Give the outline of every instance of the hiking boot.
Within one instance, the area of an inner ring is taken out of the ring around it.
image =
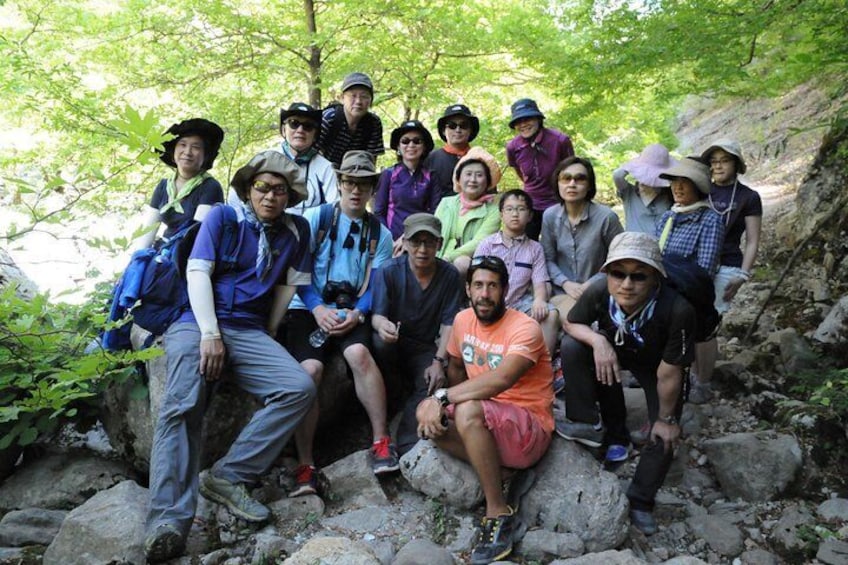
[[[172,559],[179,556],[184,552],[186,540],[177,527],[171,524],[160,524],[145,538],[144,549],[147,562],[152,563],[158,563]]]
[[[225,506],[238,517],[246,521],[259,523],[267,521],[271,515],[270,510],[250,496],[244,484],[234,484],[214,476],[210,471],[201,476],[200,487],[200,493],[208,499]]]
[[[555,422],[555,427],[557,434],[566,439],[572,440],[590,447],[601,447],[605,432],[602,425],[600,428],[595,425],[581,422],[574,422],[566,419],[564,420]]]
[[[389,437],[386,436],[381,439],[373,443],[369,451],[369,456],[371,463],[373,473],[376,475],[399,471],[399,460],[396,448]]]
[[[629,456],[629,450],[627,446],[616,444],[612,444],[608,446],[605,457],[606,462],[614,463],[626,461]]]
[[[631,509],[630,514],[631,523],[634,527],[645,535],[648,536],[655,534],[658,530],[657,523],[651,511]]]
[[[713,397],[712,387],[710,382],[706,382],[706,383],[698,381],[696,377],[690,377],[690,386],[688,400],[689,403],[698,405],[705,404],[711,401]]]
[[[513,546],[513,537],[518,522],[514,510],[510,508],[509,513],[493,518],[483,517],[477,543],[471,552],[471,565],[487,565],[492,562],[501,560],[511,554]]]
[[[300,465],[295,470],[295,475],[296,487],[287,495],[291,498],[314,494],[322,498],[325,496],[328,485],[328,481],[325,475],[319,469],[312,465]]]

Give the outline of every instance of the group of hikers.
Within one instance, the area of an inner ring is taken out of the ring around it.
[[[517,523],[516,508],[504,494],[503,480],[538,463],[556,434],[599,450],[608,463],[627,460],[634,437],[628,432],[622,383],[626,376],[644,390],[648,410],[637,471],[627,492],[632,524],[648,536],[658,529],[652,510],[679,438],[684,379],[690,378],[689,402],[708,402],[717,349],[713,328],[700,328],[697,308],[667,283],[669,258],[677,256],[715,281],[715,305],[722,313],[751,272],[757,252],[762,211],[759,195],[737,179],[747,168],[738,144],[724,139],[711,144],[698,156],[675,160],[661,144],[651,145],[613,174],[624,208],[625,226],[608,206],[595,202],[596,178],[591,160],[576,155],[569,136],[548,126],[535,101],[523,98],[512,105],[509,125],[516,133],[505,149],[524,189],[498,190],[502,172],[494,156],[472,143],[479,132],[480,120],[463,103],[447,106],[436,127],[444,145],[437,150],[431,132],[418,120],[406,121],[391,132],[389,145],[398,163],[379,172],[374,161],[384,152],[382,122],[370,109],[375,90],[369,76],[356,72],[343,79],[340,102],[321,111],[299,101],[280,111],[280,142],[253,157],[233,175],[227,195],[210,173],[222,143],[224,130],[206,119],[189,119],[171,127],[160,157],[174,172],[158,184],[144,214],[145,234],[135,241],[136,249],[148,249],[199,222],[184,274],[189,304],[163,332],[168,374],[155,432],[150,465],[150,504],[144,548],[149,562],[160,562],[182,554],[200,493],[250,522],[267,522],[271,511],[249,494],[293,436],[298,459],[292,496],[325,495],[328,481],[315,464],[313,445],[319,417],[316,395],[330,352],[341,351],[371,426],[370,466],[376,475],[399,471],[399,458],[423,438],[473,466],[485,496],[485,513],[471,557],[472,563],[490,563],[511,554]],[[208,397],[224,374],[262,403],[223,458],[201,474],[201,426]],[[401,387],[405,398],[395,441],[388,432],[387,384]],[[554,417],[556,398],[565,410]],[[160,223],[166,229],[154,243]]]

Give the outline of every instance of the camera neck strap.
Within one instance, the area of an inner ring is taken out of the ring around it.
[[[361,297],[367,290],[369,283],[372,265],[380,235],[380,225],[374,226],[376,220],[367,210],[362,218],[358,248],[360,254],[368,251],[366,262],[364,281],[356,296]],[[341,213],[340,206],[337,202],[335,205],[326,204],[322,206],[319,218],[318,247],[322,244],[325,236],[329,233],[330,243],[329,253],[330,253],[325,280],[325,288],[329,281],[329,277],[335,257],[335,244],[338,238],[338,226]],[[326,220],[330,220],[330,225],[326,226]],[[332,205],[332,210],[328,209]]]

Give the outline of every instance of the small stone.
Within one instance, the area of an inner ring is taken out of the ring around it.
[[[816,555],[816,559],[827,565],[843,565],[848,562],[848,543],[831,538],[824,541],[820,546]]]
[[[848,521],[848,499],[842,498],[830,498],[819,505],[816,512],[824,519],[829,521],[831,520],[844,522]]]

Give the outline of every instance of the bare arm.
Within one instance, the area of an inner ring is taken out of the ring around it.
[[[451,403],[459,403],[471,400],[479,400],[490,399],[513,386],[535,363],[530,359],[516,354],[506,356],[497,368],[488,372],[480,378],[470,379],[452,386],[448,390],[448,397]]]
[[[657,370],[657,393],[659,401],[659,418],[653,425],[651,432],[651,438],[655,441],[663,441],[665,451],[673,448],[678,440],[681,432],[679,424],[672,424],[662,421],[666,418],[676,416],[676,408],[682,385],[683,370],[681,366],[671,365],[662,360]]]
[[[569,322],[565,319],[563,322],[565,331],[578,341],[592,347],[595,365],[596,379],[603,384],[611,385],[615,382],[620,382],[620,368],[615,350],[605,336],[596,332],[589,325]]]
[[[131,243],[131,251],[135,251],[146,248],[151,246],[158,230],[158,225],[161,220],[159,210],[150,206],[145,206],[142,211],[140,220],[142,233]]]
[[[274,295],[267,328],[270,335],[274,336],[287,311],[289,305],[298,287],[291,285],[279,285],[274,287]]]
[[[743,252],[742,270],[750,272],[754,265],[758,251],[761,233],[762,221],[762,216],[747,216],[745,219],[745,246]]]
[[[425,370],[424,379],[428,386],[428,393],[431,394],[438,388],[444,385],[446,378],[446,371],[440,359],[447,359],[447,345],[452,332],[452,326],[442,324],[440,327],[440,335],[437,350],[430,366]]]

